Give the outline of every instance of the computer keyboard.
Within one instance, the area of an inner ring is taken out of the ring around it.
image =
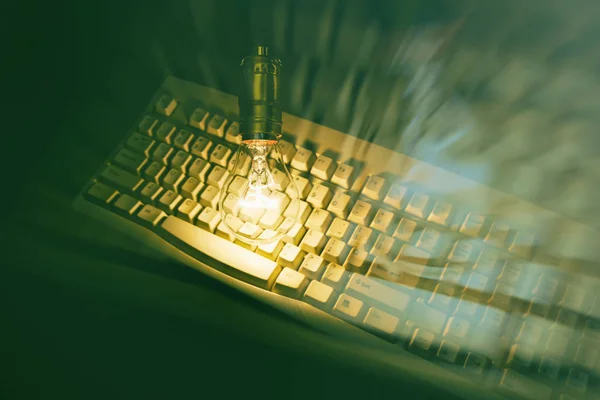
[[[600,379],[600,283],[593,259],[587,263],[576,260],[599,239],[598,233],[589,227],[497,190],[388,149],[284,113],[284,136],[279,145],[283,160],[289,166],[300,196],[298,221],[281,209],[279,214],[247,215],[232,209],[227,217],[239,222],[227,224],[251,231],[256,235],[291,224],[289,232],[278,242],[256,246],[237,241],[223,221],[217,208],[220,189],[226,180],[238,142],[237,97],[169,76],[129,132],[75,201],[76,208],[136,237],[150,247],[288,313],[322,331],[335,335],[362,349],[365,357],[373,357],[416,378],[471,399],[500,398],[551,399],[597,398]],[[284,199],[288,182],[282,181],[279,194]]]

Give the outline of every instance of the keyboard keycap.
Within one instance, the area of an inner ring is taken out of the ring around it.
[[[177,210],[177,216],[190,223],[193,223],[196,217],[200,213],[202,206],[195,201],[190,199],[187,199],[181,203]]]
[[[295,199],[290,202],[283,215],[284,218],[291,218],[296,219],[302,223],[305,223],[312,212],[312,208],[308,203],[298,199]]]
[[[134,213],[142,204],[140,201],[128,195],[122,195],[116,200],[114,204],[116,208],[129,215],[133,215]]]
[[[182,128],[176,136],[173,142],[175,147],[185,151],[185,152],[189,152],[191,143],[192,142],[194,138],[193,133],[188,130]]]
[[[133,174],[113,165],[109,165],[104,169],[100,175],[101,179],[113,185],[118,189],[123,191],[130,192],[134,191],[142,185],[143,181],[141,178]]]
[[[358,272],[364,275],[371,264],[372,260],[372,257],[370,257],[368,252],[362,249],[358,248],[352,248],[350,251],[345,263],[344,262],[344,267],[349,271],[354,272]]]
[[[384,233],[388,232],[390,227],[393,226],[394,214],[388,211],[381,209],[379,209],[374,217],[370,227]]]
[[[215,209],[210,207],[205,207],[198,216],[196,221],[196,225],[200,228],[210,232],[214,232],[221,220],[221,216],[219,212]],[[213,253],[207,248],[208,255]],[[238,247],[235,248],[238,249]]]
[[[259,254],[271,260],[276,261],[280,253],[284,246],[284,244],[281,240],[277,240],[273,241],[263,244],[259,245],[256,251]],[[274,231],[266,230],[262,232],[260,238],[265,237],[273,237],[270,235],[274,235],[277,233]]]
[[[163,184],[165,188],[172,191],[177,192],[181,183],[184,181],[185,175],[180,171],[175,169],[171,169],[163,178]]]
[[[277,260],[277,263],[283,267],[291,268],[292,269],[297,270],[301,263],[305,255],[305,253],[298,247],[292,244],[287,243],[281,251]]]
[[[224,221],[222,218],[215,230],[215,234],[231,242],[235,242],[236,238],[234,234],[238,232],[244,224],[244,222],[235,216],[230,214],[226,214]]]
[[[208,170],[210,169],[210,164],[206,160],[199,158],[195,158],[191,164],[189,168],[189,176],[197,179],[201,181],[201,182],[205,182],[207,177]]]
[[[408,213],[419,218],[424,219],[427,217],[427,208],[429,201],[429,196],[421,193],[414,193],[405,209],[405,211]]]
[[[172,213],[175,209],[177,205],[181,202],[182,198],[179,194],[171,190],[167,190],[167,191],[163,193],[160,197],[157,206],[168,213]]]
[[[453,343],[445,340],[441,342],[440,348],[438,351],[437,356],[441,359],[445,361],[450,363],[454,363],[457,361],[460,348],[459,344]]]
[[[410,302],[410,296],[400,291],[392,289],[386,285],[379,282],[375,279],[369,278],[357,273],[353,273],[346,287],[346,292],[350,295],[374,305],[395,312],[404,312],[407,308]]]
[[[314,207],[314,208],[318,209],[322,208],[323,209],[327,207],[330,202],[332,198],[332,194],[329,188],[325,186],[321,185],[315,185],[308,196],[306,201]]]
[[[156,128],[157,128],[158,124],[158,120],[148,115],[147,115],[142,118],[142,119],[138,125],[138,129],[140,133],[150,136],[154,136]]]
[[[353,181],[353,177],[354,167],[344,164],[339,164],[334,174],[331,179],[331,182],[345,189],[350,189],[352,185]]]
[[[373,247],[370,252],[374,256],[388,257],[388,259],[394,259],[397,255],[396,242],[394,238],[387,236],[383,234],[380,234],[377,239]]]
[[[280,226],[284,219],[285,218],[281,215],[281,211],[277,209],[268,209],[263,215],[259,221],[258,225],[263,229],[276,230]]]
[[[357,224],[368,226],[371,221],[372,207],[370,203],[360,200],[358,200],[355,204],[350,213],[348,220]]]
[[[207,184],[211,185],[220,189],[222,188],[226,180],[230,173],[224,168],[220,166],[216,165],[209,174],[207,180]]]
[[[216,209],[218,204],[219,196],[219,189],[211,185],[207,185],[200,195],[199,203],[205,207],[210,207]]]
[[[126,146],[130,149],[134,151],[142,154],[146,157],[150,157],[150,151],[156,142],[152,138],[143,135],[139,133],[133,133],[127,141]]]
[[[512,395],[515,395],[534,400],[550,399],[552,389],[548,386],[526,377],[510,369],[504,369],[500,383],[500,389]]]
[[[306,200],[312,189],[312,184],[305,178],[298,176],[293,176],[293,182],[297,190],[297,195],[301,200]],[[292,191],[292,186],[288,185],[286,189],[286,194],[293,198],[295,193]]]
[[[344,242],[335,238],[330,238],[327,243],[323,251],[322,256],[326,261],[331,262],[338,264],[342,264],[347,257],[349,249]]]
[[[416,248],[417,247],[430,252],[433,252],[437,245],[441,240],[441,232],[435,229],[427,226],[424,230],[422,230],[419,238],[416,244]]]
[[[272,171],[273,183],[273,187],[277,190],[282,192],[285,191],[290,182],[290,179],[280,170],[276,168],[275,167]]]
[[[176,100],[170,96],[166,95],[162,95],[157,102],[155,106],[155,111],[158,113],[168,117],[171,116],[178,104]]]
[[[118,194],[118,191],[108,186],[101,183],[94,183],[89,189],[87,193],[87,197],[91,200],[103,204],[108,204],[116,198]]]
[[[303,299],[306,302],[320,309],[327,310],[330,308],[334,298],[334,293],[333,288],[325,284],[315,280],[312,280],[308,286],[304,294]]]
[[[447,315],[443,312],[417,301],[411,305],[410,316],[410,320],[417,326],[436,334],[441,334],[446,324]]]
[[[146,205],[136,214],[141,221],[144,226],[150,227],[154,227],[158,225],[166,216],[164,212],[150,205]]]
[[[228,161],[232,154],[232,150],[229,148],[220,144],[218,144],[211,153],[209,161],[222,167],[227,168]]]
[[[230,193],[225,199],[223,202],[223,209],[226,213],[234,215],[237,215],[240,208],[240,206],[239,201],[240,201],[239,197],[235,195]]]
[[[327,208],[332,214],[340,218],[345,219],[348,217],[348,211],[351,198],[349,195],[342,193],[336,193],[333,197]]]
[[[171,167],[178,170],[185,174],[187,170],[188,166],[192,160],[192,156],[188,153],[180,149],[173,157],[171,161]]]
[[[198,137],[192,146],[191,151],[192,154],[205,160],[208,160],[210,150],[212,146],[212,142],[204,137]]]
[[[230,143],[237,145],[241,144],[242,140],[242,138],[240,134],[239,133],[239,123],[234,121],[229,126],[226,131],[225,136],[225,140]]]
[[[379,200],[382,198],[385,187],[385,179],[379,176],[371,175],[368,179],[362,191],[363,195],[373,200]]]
[[[587,388],[589,380],[589,374],[580,370],[576,368],[570,368],[568,376],[566,382],[566,387],[571,389],[576,390],[582,393],[587,391]]]
[[[410,244],[411,238],[417,227],[417,222],[404,218],[402,218],[397,227],[393,235],[395,238]]]
[[[172,138],[176,130],[176,126],[169,122],[163,122],[156,132],[155,138],[165,143],[170,144],[171,144]]]
[[[360,322],[359,316],[363,308],[363,302],[346,294],[342,293],[339,297],[333,308],[334,315],[335,315],[341,318],[355,323]]]
[[[185,181],[181,187],[180,191],[182,196],[188,199],[193,199],[191,200],[198,201],[198,196],[200,192],[203,188],[204,184],[197,179],[198,178],[190,177]]]
[[[464,368],[471,373],[482,375],[489,362],[485,357],[474,352],[470,352],[467,356],[465,361]]]
[[[390,188],[387,194],[384,199],[384,203],[393,207],[398,210],[402,209],[407,201],[407,188],[403,185],[398,183],[394,183]]]
[[[505,224],[496,221],[493,222],[489,232],[488,233],[485,238],[485,242],[491,245],[501,248],[505,247],[509,232],[509,227]]]
[[[433,222],[439,225],[448,227],[450,223],[450,217],[452,209],[452,205],[446,202],[439,200],[441,201],[437,201],[431,213],[428,218],[428,221]]]
[[[143,188],[140,193],[142,200],[148,203],[154,203],[163,190],[160,186],[153,182],[148,182]]]
[[[183,243],[190,247],[198,254],[198,258],[202,259],[209,255],[218,262],[211,265],[234,277],[267,290],[271,288],[281,269],[276,263],[261,256],[238,246],[226,240],[211,234],[191,224],[171,216],[167,218],[161,227],[167,239],[177,245]],[[205,214],[206,208],[201,214]]]
[[[209,113],[205,110],[201,108],[196,108],[192,114],[189,119],[188,124],[193,127],[199,129],[203,131],[206,129],[206,123],[208,119],[209,115]]]
[[[216,136],[220,138],[224,138],[225,128],[227,123],[227,119],[222,116],[218,115],[214,115],[208,124],[206,131],[208,133]]]
[[[283,140],[279,140],[277,144],[279,151],[280,157],[281,155],[282,160],[285,164],[289,164],[295,155],[296,154],[296,150],[294,146],[290,143]]]
[[[299,148],[295,154],[291,161],[291,167],[300,171],[308,172],[312,166],[315,160],[315,156],[313,152],[304,148]]]
[[[169,145],[165,143],[159,143],[157,147],[154,150],[152,154],[152,159],[159,162],[164,165],[168,165],[171,157],[174,153],[174,149]]]
[[[115,157],[114,164],[124,169],[139,175],[144,165],[146,164],[147,160],[143,155],[124,148],[119,151]]]
[[[326,181],[330,179],[337,166],[337,164],[329,157],[322,155],[320,155],[316,160],[312,167],[310,171],[311,175],[312,175],[318,178]]]
[[[330,224],[331,224],[332,218],[331,214],[325,210],[321,209],[314,209],[305,224],[306,228],[315,230],[321,232],[326,232]]]
[[[468,236],[474,237],[476,238],[482,235],[483,226],[485,221],[484,217],[480,215],[472,213],[469,213],[467,217],[460,228],[460,232]]]
[[[348,241],[348,245],[352,247],[362,248],[366,248],[370,251],[370,245],[373,234],[373,230],[361,225],[357,225],[353,233]]]
[[[351,230],[351,224],[343,219],[338,218],[334,218],[326,233],[326,236],[339,239],[345,241],[352,231]]]
[[[304,251],[310,253],[320,254],[324,247],[327,240],[324,233],[310,229],[306,233],[300,244],[300,248]]]
[[[349,276],[349,274],[342,266],[335,263],[329,263],[322,278],[322,282],[332,287],[339,292],[343,291]]]
[[[281,240],[285,243],[289,243],[295,245],[299,244],[306,231],[305,227],[300,223],[291,218],[286,218],[282,223],[278,229],[278,232],[283,232],[284,234]]]
[[[364,322],[365,326],[368,328],[391,335],[395,332],[397,327],[400,322],[398,318],[381,310],[374,307],[371,307],[367,313]]]
[[[318,280],[320,279],[324,271],[325,267],[323,258],[314,254],[309,253],[305,257],[301,265],[300,264],[299,272],[311,279]]]

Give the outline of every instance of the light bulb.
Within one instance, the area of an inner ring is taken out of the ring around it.
[[[233,168],[229,171],[229,175],[221,191],[219,202],[219,208],[222,221],[236,239],[249,244],[258,245],[279,240],[291,230],[297,221],[300,206],[297,188],[291,175],[281,156],[278,146],[275,141],[261,140],[254,140],[249,142],[242,142],[234,156]]]
[[[243,83],[238,98],[240,114],[240,128],[241,143],[234,156],[233,166],[221,190],[219,200],[219,210],[226,229],[239,241],[253,245],[259,245],[277,241],[294,228],[297,222],[300,206],[298,191],[279,150],[278,142],[282,131],[282,113],[279,104],[279,76],[282,66],[279,60],[268,55],[268,48],[258,45],[253,55],[244,58],[241,62]]]

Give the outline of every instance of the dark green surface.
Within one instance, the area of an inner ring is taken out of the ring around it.
[[[14,98],[15,111],[11,110],[12,125],[4,131],[4,181],[11,190],[2,193],[6,204],[1,238],[6,253],[0,285],[0,359],[3,367],[0,376],[0,399],[217,398],[447,398],[438,392],[406,382],[399,373],[356,357],[342,345],[332,346],[332,340],[256,302],[193,271],[171,262],[137,254],[128,242],[88,217],[75,213],[70,206],[73,197],[114,146],[159,85],[168,66],[160,63],[159,51],[169,30],[177,31],[178,8],[165,2],[105,3],[72,2],[12,6],[9,16],[17,22],[10,32],[19,39],[9,50],[11,90],[6,93]],[[193,46],[192,38],[184,45]]]

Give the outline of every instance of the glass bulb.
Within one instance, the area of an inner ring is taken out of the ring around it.
[[[221,190],[219,201],[219,209],[222,221],[228,230],[240,241],[254,245],[265,244],[279,240],[291,230],[297,221],[300,206],[297,188],[291,175],[282,158],[276,141],[257,139],[242,142],[234,156],[234,161],[224,185]]]

